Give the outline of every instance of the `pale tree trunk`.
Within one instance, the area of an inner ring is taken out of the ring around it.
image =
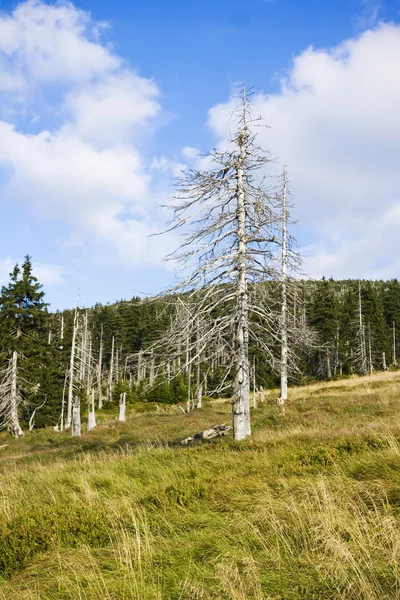
[[[370,324],[368,324],[368,339],[369,357],[369,368],[370,374],[372,374],[374,369],[373,366],[372,356],[371,337]]]
[[[143,354],[142,350],[141,349],[138,354],[138,362],[137,379],[137,383],[140,383],[142,380],[143,379],[142,374]]]
[[[393,366],[396,367],[398,366],[397,358],[396,353],[396,325],[394,320],[393,322]]]
[[[9,430],[12,435],[16,438],[24,436],[24,433],[19,423],[18,412],[18,402],[17,379],[17,352],[14,350],[12,358],[12,366],[10,404],[10,419]]]
[[[191,398],[191,368],[190,364],[189,367],[186,362],[187,368],[187,372],[188,389],[187,406],[187,412],[191,412],[190,411],[192,407]]]
[[[87,360],[88,365],[87,366],[87,381],[86,379],[87,387],[86,389],[87,395],[89,397],[92,387],[92,371],[91,367],[92,363],[92,340],[90,337],[89,344],[89,350]]]
[[[35,426],[34,420],[37,410],[38,410],[43,407],[46,401],[46,398],[43,403],[40,405],[34,408],[34,409],[29,420],[29,421],[28,425],[30,433],[34,428]]]
[[[112,394],[113,380],[114,360],[114,335],[112,338],[112,347],[111,351],[110,368],[108,382],[107,399],[110,403],[112,400]]]
[[[198,409],[202,408],[203,389],[203,385],[201,383],[197,386],[196,397],[196,408],[198,408]]]
[[[367,371],[366,349],[365,340],[365,334],[364,330],[362,310],[361,291],[361,282],[359,282],[359,320],[360,342],[360,348],[361,366],[361,370],[364,375],[366,375]]]
[[[80,399],[79,395],[75,394],[73,398],[72,411],[71,434],[72,437],[81,437],[81,426],[80,403]]]
[[[256,359],[254,355],[253,360],[253,374],[252,372],[253,378],[253,408],[256,409],[257,407],[257,399],[256,380]]]
[[[86,310],[84,317],[84,327],[81,345],[81,349],[80,372],[80,381],[84,381],[86,377],[86,369],[87,367],[86,362],[87,354],[88,332],[88,315]]]
[[[118,420],[122,422],[126,422],[126,392],[122,393],[121,392],[119,403],[119,416]]]
[[[155,360],[153,356],[151,356],[150,362],[149,381],[150,386],[152,386],[154,384],[155,378]]]
[[[69,429],[71,427],[72,415],[73,398],[74,380],[75,356],[76,348],[76,338],[78,330],[79,325],[78,320],[78,310],[76,307],[74,317],[72,338],[71,351],[69,373],[68,400],[67,398],[67,415],[65,425],[65,429]]]
[[[169,358],[168,358],[166,366],[167,376],[167,380],[169,384],[171,380],[171,363]]]
[[[119,370],[120,358],[122,353],[122,349],[121,348],[116,350],[115,361],[115,380],[117,384],[119,381]]]
[[[329,348],[326,348],[326,364],[327,374],[327,378],[330,379],[332,378],[331,363],[330,353]]]
[[[246,215],[245,194],[243,176],[243,169],[246,158],[246,142],[249,135],[245,117],[243,130],[238,132],[238,143],[240,151],[236,169],[237,177],[236,197],[237,203],[237,214],[236,219],[238,247],[238,259],[237,270],[238,274],[237,285],[237,315],[234,345],[235,354],[234,358],[233,405],[233,436],[236,441],[251,435],[250,416],[250,388],[248,342],[249,338],[248,321],[247,254]],[[246,117],[246,99],[244,94],[244,114]]]
[[[387,353],[383,352],[382,357],[383,370],[386,371],[387,371],[386,354]]]
[[[199,321],[197,318],[196,339],[196,353],[197,357],[196,362],[196,408],[198,409],[202,408],[203,385],[201,379],[201,357],[200,326]]]
[[[99,351],[99,358],[97,375],[98,399],[98,408],[101,409],[103,405],[102,382],[102,371],[103,349],[103,324],[101,324],[100,346]]]
[[[337,368],[339,364],[339,349],[340,339],[339,324],[337,327],[336,339],[335,352],[334,375],[335,377],[337,373]]]
[[[91,391],[91,395],[88,413],[87,431],[89,431],[95,428],[96,427],[95,406],[95,391],[93,388]]]
[[[284,414],[288,391],[288,347],[287,324],[287,173],[285,164],[283,175],[283,203],[282,226],[282,240],[281,271],[282,277],[281,286],[281,354],[280,377],[280,397],[277,402],[282,415]]]

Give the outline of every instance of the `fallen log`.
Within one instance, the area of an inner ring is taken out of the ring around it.
[[[227,435],[232,430],[232,426],[227,426],[224,424],[216,425],[199,433],[193,435],[188,437],[181,441],[181,444],[187,444],[192,441],[196,439],[213,439],[213,438]]]

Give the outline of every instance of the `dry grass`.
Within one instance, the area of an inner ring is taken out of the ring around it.
[[[0,495],[0,560],[5,578],[0,581],[0,600],[157,600],[166,599],[277,600],[314,599],[379,600],[400,599],[399,561],[400,557],[400,374],[393,372],[292,389],[287,417],[280,418],[272,401],[253,411],[254,437],[240,444],[226,439],[185,448],[174,444],[185,436],[217,422],[229,422],[229,405],[224,402],[211,403],[193,414],[161,413],[131,414],[126,425],[109,421],[77,441],[48,430],[34,432],[18,443],[2,435],[0,441],[1,470]]]

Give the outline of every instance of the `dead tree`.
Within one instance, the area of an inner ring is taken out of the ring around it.
[[[362,375],[366,375],[368,370],[367,359],[367,350],[366,341],[364,320],[362,308],[361,283],[359,281],[358,292],[358,344],[353,355],[353,361],[357,369]]]
[[[283,185],[282,226],[281,263],[281,353],[280,376],[280,391],[279,406],[281,410],[281,414],[284,414],[284,406],[287,399],[288,387],[288,343],[287,320],[287,232],[288,213],[287,208],[287,173],[285,164],[283,175]]]
[[[398,364],[397,360],[396,347],[396,325],[394,320],[392,325],[393,331],[393,359],[392,363],[395,368],[397,368]]]
[[[71,349],[69,370],[68,375],[68,388],[67,411],[67,415],[65,423],[65,429],[69,429],[71,427],[72,417],[72,410],[74,390],[74,386],[76,363],[76,344],[79,327],[78,311],[78,307],[76,307],[74,315]]]
[[[90,403],[89,404],[88,410],[87,431],[89,431],[95,428],[96,426],[95,405],[95,391],[93,388],[91,391]]]
[[[223,380],[221,388],[231,386],[234,439],[240,440],[251,435],[250,416],[249,336],[257,337],[257,331],[252,329],[251,315],[256,314],[259,319],[264,319],[263,309],[251,302],[249,296],[249,287],[260,281],[279,278],[276,260],[270,259],[280,242],[281,199],[265,188],[264,169],[269,160],[268,154],[257,146],[247,95],[244,87],[241,101],[233,115],[237,127],[225,150],[210,152],[210,169],[205,171],[193,169],[186,171],[176,183],[177,192],[173,200],[174,217],[167,230],[185,229],[185,240],[179,249],[167,258],[176,262],[181,273],[189,273],[167,294],[186,292],[185,302],[192,308],[189,312],[208,324],[197,339],[192,315],[183,323],[173,323],[165,347],[167,356],[180,354],[177,350],[189,340],[190,356],[185,365],[196,364],[199,353],[208,348],[214,348],[214,339],[221,339],[227,358],[227,375]],[[261,346],[265,348],[265,342],[260,339]],[[210,355],[217,353],[212,349]]]
[[[126,392],[124,392],[120,394],[119,405],[119,415],[118,420],[121,422],[125,422],[126,418]]]
[[[37,411],[41,408],[43,407],[46,402],[46,397],[45,400],[39,405],[34,408],[32,413],[30,417],[28,425],[29,431],[31,431],[34,429],[35,425],[34,419]]]
[[[101,409],[103,405],[102,382],[102,371],[103,349],[103,324],[101,324],[100,344],[99,351],[99,355],[97,373],[98,398],[98,408]]]
[[[112,338],[112,343],[111,352],[110,365],[108,381],[107,392],[107,401],[110,402],[112,401],[113,382],[114,380],[114,357],[115,343],[115,339],[113,335]]]
[[[18,383],[17,367],[18,355],[16,351],[14,351],[10,360],[9,360],[0,380],[0,427],[7,428],[10,433],[16,438],[24,436],[24,433],[19,423],[18,408],[21,402],[21,398],[20,389]]]

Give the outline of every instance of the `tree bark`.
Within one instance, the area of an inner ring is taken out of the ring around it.
[[[24,433],[19,423],[18,412],[18,402],[17,379],[17,352],[14,350],[12,358],[12,376],[11,383],[10,406],[10,419],[9,430],[12,435],[16,438],[24,436]]]
[[[281,268],[282,272],[281,291],[281,357],[280,380],[280,390],[281,414],[284,414],[284,406],[287,399],[288,387],[288,347],[287,324],[287,173],[285,164],[283,175],[283,198],[282,231],[282,261]]]
[[[237,203],[237,239],[238,243],[237,314],[234,346],[235,350],[234,360],[233,405],[233,436],[236,441],[251,435],[250,416],[250,388],[248,342],[249,338],[248,319],[247,255],[246,226],[246,215],[245,194],[243,176],[243,170],[246,157],[246,143],[249,135],[245,119],[244,126],[238,133],[239,156],[236,169],[237,179],[236,197]],[[244,104],[244,115],[246,115],[247,108]],[[244,103],[247,101],[244,95]]]
[[[119,406],[119,416],[118,420],[121,422],[125,422],[126,420],[126,392],[122,393],[121,393],[120,397]]]
[[[98,407],[100,410],[103,406],[102,382],[102,371],[103,349],[103,324],[101,324],[100,344],[99,353],[98,371],[97,376],[98,374],[98,380],[97,384],[98,388]]]
[[[79,395],[75,394],[73,399],[72,410],[71,437],[81,437],[81,426],[80,403],[80,399]]]
[[[91,394],[91,398],[90,400],[88,414],[87,431],[89,431],[96,427],[95,406],[95,393],[94,389],[92,389]]]
[[[114,359],[114,337],[113,335],[112,340],[111,356],[110,363],[110,368],[108,382],[107,398],[108,402],[112,402],[112,393],[113,381]]]
[[[68,399],[67,402],[67,416],[65,424],[65,429],[69,429],[71,427],[73,399],[74,377],[75,358],[76,338],[79,325],[78,320],[78,310],[76,307],[74,316],[73,329],[70,360],[69,375]]]

